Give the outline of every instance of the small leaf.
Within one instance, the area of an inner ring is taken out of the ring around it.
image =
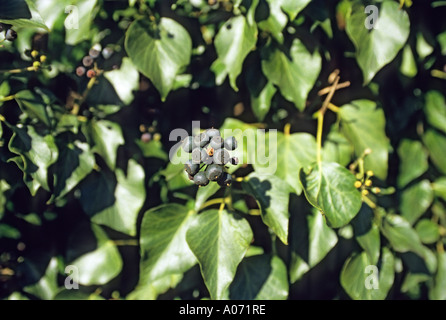
[[[446,133],[446,104],[444,96],[438,91],[430,91],[426,93],[425,98],[426,99],[424,111],[428,122],[431,126]]]
[[[437,132],[433,130],[427,130],[422,138],[424,144],[429,152],[429,157],[436,167],[441,173],[446,174],[446,136]]]
[[[127,31],[125,42],[125,47],[128,54],[133,63],[143,74],[149,78],[160,93],[163,102],[174,85],[176,76],[180,73],[181,69],[189,64],[192,51],[192,42],[189,34],[185,28],[177,22],[169,18],[162,17],[159,24],[156,28],[148,19],[143,19],[137,20],[132,23]]]
[[[354,184],[356,180],[353,174],[343,167],[336,163],[323,162],[320,167],[317,166],[308,173],[306,173],[302,169],[299,174],[300,180],[306,197],[309,203],[318,209],[321,210],[325,217],[328,225],[333,228],[339,228],[349,223],[356,215],[359,211],[362,202],[360,192],[355,188]]]
[[[432,203],[434,197],[432,188],[430,183],[427,179],[422,181],[404,190],[401,196],[400,206],[401,214],[410,224],[414,224],[418,219],[418,218],[422,216]]]
[[[253,68],[248,69],[246,81],[251,98],[251,107],[255,116],[259,121],[263,121],[270,109],[272,100],[277,90],[273,83],[267,80],[265,76],[262,73],[260,69],[256,67],[251,67]]]
[[[285,300],[288,296],[288,290],[287,271],[286,266],[282,260],[277,256],[265,255],[257,255],[246,258],[242,261],[239,266],[233,282],[230,287],[230,300]]]
[[[371,263],[377,265],[380,254],[380,248],[381,244],[379,228],[373,219],[374,216],[372,211],[369,206],[363,205],[357,216],[352,220],[352,225],[354,229],[355,237],[358,243],[365,251],[368,255],[369,259]]]
[[[350,163],[353,153],[354,153],[354,149],[350,142],[345,138],[343,134],[332,129],[327,136],[323,146],[322,152],[322,159],[327,162],[338,162],[341,166],[345,166]]]
[[[122,59],[122,63],[120,69],[105,72],[104,76],[113,86],[117,94],[122,102],[126,105],[130,104],[133,100],[134,96],[133,91],[139,91],[139,73],[138,71],[129,58],[125,57]]]
[[[351,298],[357,300],[384,300],[392,286],[394,281],[394,258],[392,254],[388,249],[383,247],[381,257],[380,266],[377,275],[373,269],[367,269],[369,266],[374,266],[365,252],[351,256],[345,263],[341,272],[340,280],[342,286]],[[377,285],[376,289],[372,286]],[[371,286],[369,288],[365,287],[369,285]]]
[[[388,153],[390,149],[390,145],[389,140],[386,136],[385,131],[385,118],[383,110],[376,108],[376,103],[368,100],[357,100],[342,106],[339,114],[341,118],[341,129],[345,136],[354,145],[356,157],[361,157],[366,149],[371,149],[371,154],[367,155],[364,161],[366,170],[372,170],[377,177],[383,180],[387,178],[388,160]]]
[[[428,167],[428,155],[421,142],[405,139],[399,144],[398,153],[400,161],[400,167],[399,174],[397,180],[399,188],[406,186],[410,182],[416,178],[417,178],[427,171]]]
[[[262,69],[268,80],[278,87],[283,97],[289,101],[293,102],[299,111],[303,111],[305,107],[307,98],[310,91],[313,87],[321,69],[321,57],[317,50],[311,53],[299,39],[295,38],[292,43],[290,50],[289,55],[278,48],[271,45],[262,50]]]
[[[222,299],[229,284],[233,281],[237,267],[243,258],[253,237],[251,229],[248,222],[236,214],[225,211],[210,210],[197,215],[186,233],[186,240],[190,248],[198,260],[204,281],[212,299]]]
[[[403,50],[402,60],[400,68],[400,72],[404,75],[410,78],[411,78],[415,77],[418,71],[417,69],[417,65],[411,48],[409,45],[406,45]]]
[[[97,0],[76,0],[75,4],[76,8],[76,13],[72,13],[66,18],[65,23],[66,28],[65,29],[66,34],[65,37],[65,41],[67,45],[75,46],[81,42],[90,38],[92,29],[92,23],[95,16],[92,14],[96,12],[94,9],[97,3]],[[70,21],[74,25],[69,25]]]
[[[446,177],[441,177],[437,179],[432,183],[432,187],[436,196],[441,197],[445,202],[446,200]]]
[[[57,258],[53,257],[49,262],[44,275],[40,278],[38,282],[24,287],[23,291],[33,295],[38,298],[42,300],[52,300],[56,295],[58,291],[58,282],[57,282],[59,263]]]
[[[415,229],[419,236],[421,241],[426,244],[431,244],[437,242],[440,236],[439,228],[438,224],[437,224],[430,220],[426,219],[423,219],[419,221],[415,227]]]
[[[435,276],[434,285],[431,289],[429,293],[429,298],[433,300],[445,300],[446,298],[446,252],[442,252],[437,254],[438,262],[438,268],[437,272]]]
[[[269,175],[264,175],[254,172],[249,175],[245,181],[243,181],[242,186],[246,191],[253,195],[255,199],[259,202],[261,210],[261,216],[264,223],[271,228],[273,232],[277,235],[284,244],[288,244],[288,231],[289,211],[288,207],[290,190],[289,186],[280,179],[275,176]]]

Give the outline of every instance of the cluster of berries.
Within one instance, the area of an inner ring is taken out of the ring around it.
[[[5,39],[9,41],[14,41],[17,37],[17,32],[10,28],[12,27],[11,25],[7,24],[0,23],[0,33],[4,31],[5,31]]]
[[[98,73],[98,69],[94,64],[95,60],[100,57],[101,53],[104,59],[109,59],[113,54],[113,50],[108,47],[102,49],[100,45],[95,45],[89,50],[89,54],[82,59],[82,65],[76,68],[76,75],[80,77],[84,76],[86,74],[87,77],[90,78],[96,77]]]
[[[237,141],[233,136],[223,139],[220,134],[220,131],[212,128],[193,137],[189,135],[183,142],[182,147],[184,151],[192,154],[192,158],[185,163],[185,170],[189,175],[189,179],[194,181],[195,185],[204,186],[208,185],[210,181],[215,181],[221,186],[230,186],[232,182],[232,176],[226,172],[225,165],[229,163],[237,165],[239,161],[237,157],[230,157],[228,150],[231,151],[237,149]],[[204,166],[205,170],[201,171]]]

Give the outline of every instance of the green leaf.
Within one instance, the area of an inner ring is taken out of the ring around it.
[[[54,188],[53,195],[54,199],[61,198],[69,192],[92,171],[95,164],[94,156],[89,149],[89,144],[78,141],[71,143],[64,141],[60,147],[60,153],[59,158],[54,167]]]
[[[397,181],[398,187],[402,188],[403,187],[413,180],[417,178],[426,172],[429,166],[428,163],[428,155],[421,142],[413,140],[404,139],[400,144],[398,150],[398,154],[400,161],[399,176],[398,174]]]
[[[48,31],[49,30],[36,8],[34,1],[30,0],[15,0],[13,1],[8,1],[9,3],[4,5],[2,4],[0,19],[0,23],[10,24],[18,28],[42,28]],[[26,5],[28,10],[24,9]]]
[[[119,252],[113,241],[109,239],[103,229],[97,225],[91,223],[91,228],[96,240],[96,248],[93,250],[83,254],[69,263],[71,265],[77,267],[79,272],[78,283],[82,285],[104,285],[119,274],[122,268],[123,263]],[[77,238],[72,238],[70,243],[73,245],[78,245],[76,239]],[[89,248],[91,248],[91,241],[89,244]],[[82,235],[78,235],[78,237],[82,237]]]
[[[177,204],[167,204],[151,209],[144,214],[141,225],[140,238],[141,257],[140,268],[140,281],[149,282],[160,279],[169,275],[183,273],[192,267],[196,262],[195,257],[189,248],[186,242],[186,232],[190,225],[192,220],[194,211],[189,210],[187,207]]]
[[[267,80],[259,68],[256,66],[248,69],[247,73],[246,82],[250,95],[251,101],[250,99],[252,109],[254,114],[259,121],[263,121],[270,109],[272,100],[277,90],[273,83]]]
[[[48,168],[58,159],[58,150],[52,135],[47,135],[43,136],[36,132],[32,126],[24,126],[20,124],[20,125],[11,128],[14,132],[9,143],[9,150],[14,153],[20,155],[20,157],[12,158],[11,161],[14,161],[24,173],[24,181],[33,196],[35,194],[40,186],[49,192],[48,177]]]
[[[355,254],[346,261],[341,272],[340,281],[343,288],[352,299],[359,300],[384,300],[392,286],[394,281],[394,258],[392,254],[388,249],[383,247],[379,270],[378,274],[372,272],[375,271],[366,269],[369,266],[373,266],[366,252]],[[378,285],[376,289],[372,288],[374,284]],[[370,290],[365,286],[370,285]]]
[[[231,300],[285,300],[288,296],[288,285],[286,264],[278,257],[270,255],[256,255],[244,259],[240,264],[237,270],[234,280],[229,288]]]
[[[416,36],[416,50],[418,54],[418,56],[422,59],[426,58],[428,56],[433,52],[434,48],[426,41],[421,32],[418,32]]]
[[[119,146],[124,144],[124,138],[122,132],[121,126],[117,123],[111,122],[107,120],[91,120],[88,125],[86,129],[94,144],[92,151],[95,152],[101,156],[111,170],[114,170],[116,165],[117,153]]]
[[[134,21],[130,26],[127,32],[125,42],[125,47],[128,54],[133,63],[143,74],[149,78],[160,93],[163,102],[174,85],[176,76],[180,73],[181,69],[189,64],[192,50],[192,41],[186,29],[178,23],[172,19],[163,17],[160,21],[159,25],[155,27],[148,19],[142,19]]]
[[[52,300],[56,295],[58,291],[58,285],[57,280],[59,264],[57,258],[53,257],[50,261],[48,265],[44,275],[40,278],[38,282],[24,287],[23,291],[33,295],[38,298],[44,300]]]
[[[127,295],[126,300],[155,300],[160,294],[164,293],[171,288],[175,288],[180,282],[183,278],[183,274],[171,274],[159,279],[150,281],[146,281],[143,277],[139,282],[135,289]]]
[[[437,224],[432,221],[428,219],[422,219],[416,224],[415,229],[419,236],[421,241],[426,244],[431,244],[437,242],[440,236],[440,232],[438,224]]]
[[[367,16],[364,12],[364,5],[359,5],[353,6],[352,13],[346,20],[346,32],[356,48],[356,59],[363,73],[364,85],[368,84],[379,70],[392,61],[403,47],[408,38],[410,29],[410,23],[408,15],[405,10],[399,10],[398,3],[391,1],[383,1],[379,9],[379,15],[373,30],[368,30],[364,24]]]
[[[321,213],[314,209],[311,214],[306,214],[300,213],[296,216],[292,216],[291,223],[290,239],[291,245],[291,258],[289,270],[291,284],[300,279],[304,274],[319,263],[334,247],[338,241],[337,235],[331,228],[327,226]]]
[[[446,298],[446,252],[442,252],[437,254],[438,264],[438,268],[437,272],[435,276],[434,285],[432,289],[430,290],[429,294],[429,298],[433,300],[445,300]]]
[[[7,202],[8,196],[7,198],[6,192],[12,187],[4,180],[0,180],[0,220],[2,219],[5,211],[5,207]]]
[[[418,71],[416,62],[414,58],[413,53],[410,46],[406,45],[403,50],[402,63],[401,61],[400,71],[402,74],[410,78],[411,78],[415,77]]]
[[[128,161],[127,174],[119,168],[115,170],[116,178],[109,172],[103,170],[98,174],[92,175],[80,186],[81,194],[80,203],[93,222],[104,225],[121,232],[134,236],[136,235],[136,221],[139,213],[144,203],[146,195],[144,182],[145,176],[144,170],[135,160],[131,159]]]
[[[441,177],[437,179],[432,183],[432,187],[436,196],[441,197],[445,202],[446,200],[446,177]]]
[[[388,160],[388,154],[390,147],[389,139],[385,135],[385,118],[383,110],[376,108],[376,103],[368,100],[356,100],[341,107],[339,114],[341,118],[341,129],[345,136],[354,145],[356,157],[361,157],[366,149],[371,149],[372,153],[365,157],[364,164],[366,170],[372,170],[377,177],[383,180],[387,178]]]
[[[76,11],[70,14],[65,21],[65,33],[66,31],[65,40],[66,44],[69,45],[74,46],[85,40],[90,39],[92,31],[92,23],[95,16],[95,7],[97,3],[97,0],[76,0],[75,3]],[[70,22],[74,23],[70,26]]]
[[[163,150],[163,146],[161,142],[156,140],[152,140],[146,143],[146,142],[141,141],[141,139],[139,139],[135,141],[136,143],[140,148],[142,152],[144,157],[151,158],[156,158],[160,159],[164,161],[168,161],[169,157],[167,153]]]
[[[96,293],[95,292],[90,294],[82,292],[78,290],[61,290],[54,298],[54,300],[105,300],[103,297]]]
[[[17,92],[14,96],[21,110],[31,119],[36,118],[43,122],[47,127],[51,127],[51,123],[50,114],[51,110],[47,108],[47,104],[43,101],[42,97],[28,90]]]
[[[433,130],[427,130],[422,138],[424,144],[429,152],[429,156],[431,160],[436,167],[441,173],[446,174],[446,136],[437,132]]]
[[[417,254],[421,257],[424,257],[425,253],[419,237],[416,231],[411,227],[410,223],[401,216],[392,214],[389,214],[384,217],[381,230],[383,234],[389,241],[391,245],[395,251],[403,253],[411,251]]]
[[[242,183],[242,187],[253,196],[259,203],[261,210],[261,216],[264,223],[272,229],[272,230],[284,244],[288,244],[289,208],[288,210],[290,187],[279,178],[271,175],[263,175],[253,171]]]
[[[211,184],[204,188],[199,188],[197,192],[196,197],[195,205],[194,207],[196,212],[199,212],[201,208],[205,202],[206,201],[218,191],[219,191],[221,187],[216,183],[211,183]]]
[[[236,272],[237,267],[243,258],[253,237],[251,229],[248,222],[236,214],[225,211],[210,210],[197,215],[186,233],[186,240],[190,248],[198,260],[203,278],[212,299],[220,299],[224,297],[225,291],[233,280]]]
[[[236,91],[239,91],[236,82],[237,78],[242,70],[243,63],[246,57],[255,47],[257,40],[257,29],[255,25],[251,25],[243,15],[239,15],[231,18],[223,24],[215,38],[215,46],[219,62],[224,64],[225,70],[229,77],[231,87]],[[220,78],[220,81],[224,80],[224,78]],[[219,86],[222,82],[217,82]]]
[[[341,132],[336,131],[332,128],[325,140],[322,151],[322,159],[327,162],[338,162],[341,166],[345,166],[350,163],[354,150],[353,146],[350,143],[344,136]]]
[[[422,216],[432,203],[434,197],[432,188],[430,182],[427,180],[423,180],[416,184],[411,186],[402,192],[400,206],[401,213],[404,218],[411,224],[413,224]]]
[[[377,264],[380,254],[380,248],[381,244],[379,228],[373,219],[374,215],[372,210],[368,205],[363,205],[357,216],[352,220],[352,224],[354,231],[355,237],[358,243],[364,250],[367,254],[372,264]]]
[[[360,209],[362,201],[360,192],[355,188],[354,184],[356,180],[353,174],[343,167],[336,163],[322,162],[320,167],[316,166],[307,174],[303,169],[299,173],[300,180],[306,197],[310,204],[322,211],[326,219],[328,225],[333,228],[339,228],[349,223],[356,215]]]
[[[444,96],[438,91],[428,91],[425,96],[426,101],[424,110],[428,123],[433,127],[446,133],[446,104]]]
[[[257,148],[257,154],[262,155],[268,155],[268,162],[264,163],[257,161],[253,164],[255,171],[261,174],[273,174],[285,181],[292,187],[295,193],[299,194],[303,191],[297,174],[301,168],[307,168],[316,161],[316,150],[317,148],[316,141],[313,135],[306,133],[295,133],[290,135],[279,132],[269,132],[265,134],[265,143],[259,142]]]
[[[19,239],[21,238],[21,234],[19,230],[12,226],[7,224],[0,223],[0,238]]]
[[[130,104],[133,100],[134,96],[133,91],[139,91],[139,73],[138,71],[130,59],[124,56],[120,69],[105,72],[104,76],[113,86],[117,94],[122,102],[126,105]]]
[[[321,58],[318,51],[310,52],[298,38],[293,40],[290,50],[289,55],[273,45],[266,47],[262,52],[262,69],[268,80],[278,87],[283,97],[288,100],[294,103],[298,110],[303,111],[305,107],[307,98],[310,91],[313,87],[321,69]]]

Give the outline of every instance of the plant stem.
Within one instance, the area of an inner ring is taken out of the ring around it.
[[[226,196],[225,198],[217,198],[210,200],[206,202],[201,206],[199,210],[201,210],[207,207],[218,204],[225,203],[227,200]]]
[[[138,244],[138,240],[134,239],[130,239],[126,240],[112,240],[113,243],[117,246],[137,246]]]
[[[0,99],[0,102],[4,102],[13,100],[15,99],[15,95],[9,95],[11,96],[7,96],[5,97]]]
[[[371,199],[364,195],[362,197],[363,200],[370,208],[375,209],[377,208],[377,206]]]
[[[290,131],[291,125],[292,124],[288,123],[284,126],[284,133],[287,137],[288,136],[290,135]]]
[[[322,149],[322,135],[323,129],[324,113],[320,112],[318,112],[318,116],[317,117],[318,121],[317,126],[317,138],[316,136],[317,142],[317,161],[319,169],[320,169],[322,161],[322,157],[321,153]]]

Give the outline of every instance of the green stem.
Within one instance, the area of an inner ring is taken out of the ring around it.
[[[15,95],[11,95],[9,96],[5,96],[7,97],[0,98],[0,102],[4,102],[13,100],[15,99]]]
[[[364,195],[362,197],[363,200],[370,208],[375,209],[377,208],[377,206],[371,199]]]
[[[225,203],[227,200],[226,196],[225,198],[217,198],[210,200],[206,202],[201,206],[199,210],[201,210],[205,208],[213,205]]]
[[[322,161],[322,135],[323,129],[324,113],[322,112],[318,112],[317,119],[318,119],[317,130],[317,138],[316,136],[317,142],[317,161],[319,169],[320,169]]]
[[[129,239],[127,240],[112,240],[113,243],[117,246],[138,246],[138,240],[134,239]]]

